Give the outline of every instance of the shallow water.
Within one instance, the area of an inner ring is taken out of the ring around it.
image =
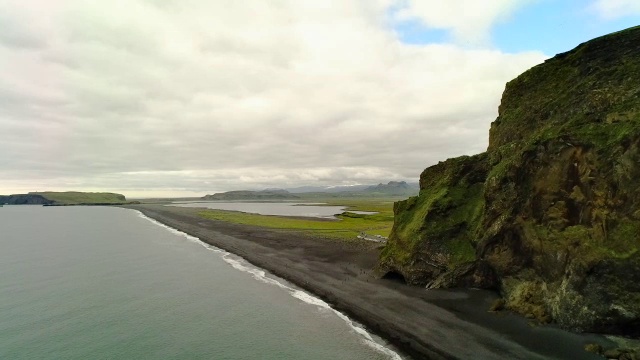
[[[347,207],[341,206],[326,206],[319,204],[300,203],[288,202],[185,202],[183,203],[174,203],[169,206],[190,207],[198,207],[221,210],[237,211],[266,215],[291,216],[329,218],[335,218],[335,215],[344,212]],[[349,211],[360,214],[373,214],[376,212]]]
[[[0,213],[0,359],[162,358],[169,359],[381,359],[399,358],[394,352],[380,345],[380,341],[318,299],[228,253],[203,244],[196,239],[162,226],[132,210],[102,207],[66,207],[4,206]]]

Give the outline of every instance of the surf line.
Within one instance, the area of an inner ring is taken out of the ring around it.
[[[403,358],[396,352],[372,337],[363,325],[351,319],[346,315],[333,308],[327,303],[321,299],[306,292],[295,288],[291,286],[283,279],[277,278],[272,274],[268,274],[266,270],[259,268],[251,264],[243,258],[239,256],[209,244],[196,237],[166,225],[156,220],[145,215],[140,210],[134,210],[140,217],[149,221],[154,224],[163,228],[178,236],[183,237],[192,242],[202,246],[206,249],[220,255],[225,262],[237,270],[251,274],[254,279],[272,285],[274,285],[286,291],[292,296],[308,304],[316,306],[323,311],[331,311],[361,337],[366,345],[394,360],[403,360]]]

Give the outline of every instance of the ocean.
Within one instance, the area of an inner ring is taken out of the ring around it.
[[[197,239],[162,225],[134,210],[108,207],[67,207],[5,206],[0,209],[0,359],[354,359],[402,359],[383,340],[371,334],[342,314],[335,311],[321,300],[227,252],[202,243]]]

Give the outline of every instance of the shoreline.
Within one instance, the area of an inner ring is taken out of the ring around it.
[[[602,359],[598,356],[584,351],[584,345],[596,342],[607,346],[608,342],[603,336],[574,334],[548,326],[530,326],[524,318],[508,313],[489,313],[488,308],[497,295],[483,290],[427,290],[377,278],[372,274],[381,244],[366,242],[355,245],[327,239],[310,238],[299,234],[205,219],[198,216],[199,208],[185,208],[156,205],[127,205],[121,207],[140,211],[145,216],[169,227],[195,237],[206,243],[241,257],[251,264],[266,270],[327,302],[332,308],[364,326],[368,331],[381,337],[407,355],[415,359],[554,359]]]
[[[335,309],[329,304],[313,294],[284,279],[277,276],[265,269],[255,266],[242,257],[204,242],[200,239],[161,223],[154,219],[146,216],[142,212],[135,210],[140,217],[149,221],[172,232],[185,237],[190,241],[201,245],[206,249],[218,254],[222,260],[237,270],[248,274],[258,281],[276,286],[288,292],[291,296],[311,305],[324,309],[332,311],[351,328],[362,336],[364,342],[369,346],[384,354],[388,355],[392,358],[400,360],[404,358],[398,351],[382,338],[368,331],[363,325],[351,318]]]

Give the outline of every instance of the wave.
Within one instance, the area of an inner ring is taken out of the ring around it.
[[[336,310],[323,300],[311,294],[294,287],[282,279],[276,278],[268,273],[264,270],[253,265],[241,257],[219,248],[204,242],[198,238],[164,224],[143,214],[142,212],[135,210],[138,216],[166,229],[174,234],[185,238],[191,242],[198,244],[209,250],[219,254],[224,261],[237,270],[251,274],[254,279],[272,285],[276,286],[288,292],[291,296],[311,305],[316,306],[324,311],[331,311],[346,323],[355,332],[362,337],[364,343],[370,347],[394,360],[400,360],[404,359],[400,355],[377,340],[359,323],[351,319],[346,315]]]

